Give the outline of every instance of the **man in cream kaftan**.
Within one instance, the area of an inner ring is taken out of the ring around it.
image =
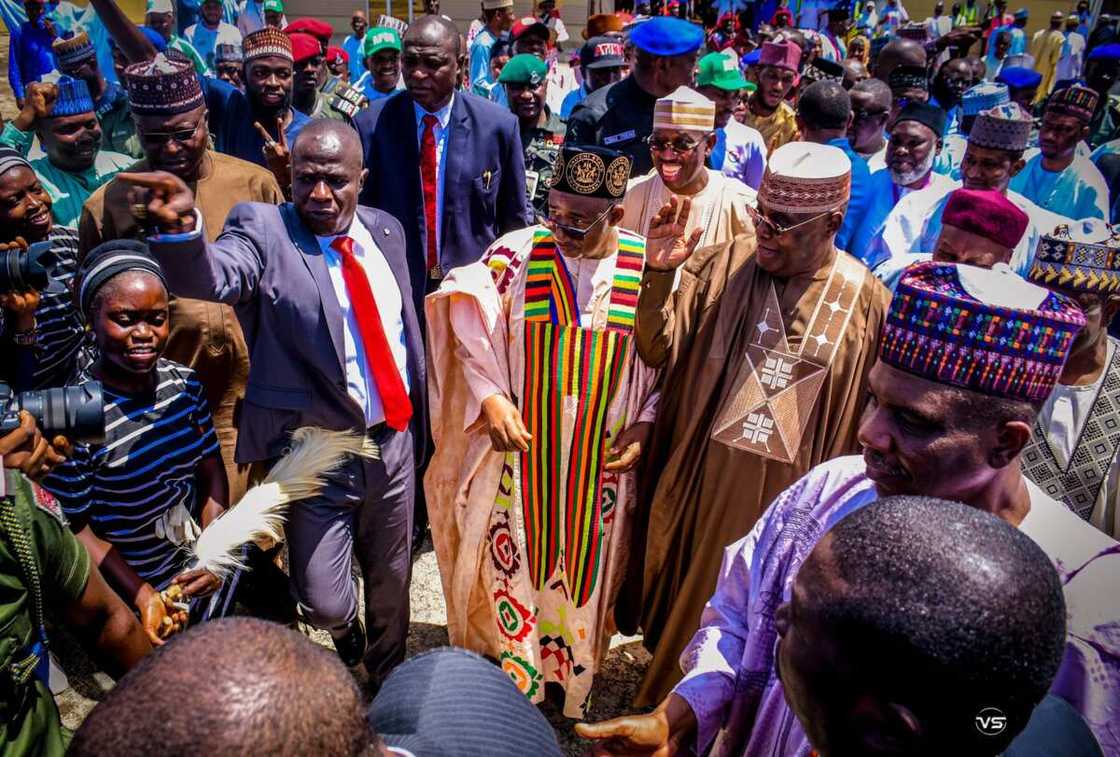
[[[550,216],[573,223],[567,199],[598,199],[607,213],[587,212],[576,231],[588,231],[582,240],[569,237],[573,227],[552,222],[513,232],[497,239],[478,263],[453,270],[427,302],[434,456],[425,481],[435,547],[445,587],[450,643],[495,657],[521,691],[535,701],[542,701],[546,682],[557,682],[565,691],[565,715],[579,717],[587,703],[595,673],[613,632],[612,608],[627,557],[629,521],[635,498],[632,466],[655,414],[657,373],[638,359],[633,338],[634,313],[644,262],[644,239],[617,228],[629,159],[604,148],[566,148],[549,197]]]

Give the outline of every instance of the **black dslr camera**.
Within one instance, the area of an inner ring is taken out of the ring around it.
[[[75,443],[89,443],[103,441],[105,429],[103,391],[100,382],[89,382],[76,385],[15,393],[7,384],[0,382],[0,434],[6,434],[19,427],[19,410],[26,410],[34,417],[42,433],[48,437],[63,435]],[[0,293],[35,290],[40,291],[65,290],[52,273],[58,261],[52,250],[51,241],[34,243],[26,250],[16,247],[0,251]]]
[[[61,434],[74,443],[96,443],[104,440],[105,432],[104,403],[101,383],[93,381],[75,385],[14,393],[8,385],[0,382],[0,436],[19,428],[19,410],[26,410],[34,417],[42,433],[49,439]]]
[[[0,251],[0,293],[19,292],[33,290],[42,291],[63,286],[56,281],[52,271],[59,261],[52,250],[52,244],[49,240],[32,244],[25,250],[14,246],[10,249]]]

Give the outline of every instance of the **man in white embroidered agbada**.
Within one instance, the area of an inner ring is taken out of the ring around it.
[[[493,657],[533,702],[542,701],[546,683],[558,683],[565,692],[564,714],[576,718],[584,712],[597,668],[614,630],[613,607],[627,554],[636,483],[631,470],[644,448],[655,412],[657,371],[640,361],[633,341],[634,314],[644,263],[645,239],[618,227],[632,161],[622,153],[599,147],[565,147],[555,168],[545,223],[498,237],[478,263],[455,269],[428,298],[429,380],[435,453],[425,479],[432,534],[444,587],[450,642]]]

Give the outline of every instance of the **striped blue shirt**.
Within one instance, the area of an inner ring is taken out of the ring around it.
[[[3,367],[0,372],[18,391],[61,386],[74,382],[81,371],[89,367],[92,362],[95,350],[91,336],[85,329],[71,293],[72,280],[77,270],[78,234],[72,229],[55,225],[50,232],[51,250],[58,260],[52,271],[56,282],[52,289],[40,293],[40,302],[35,312],[37,339],[33,348],[18,347],[11,342],[4,323],[4,313],[0,310],[0,330],[6,334],[3,343]],[[26,369],[31,373],[27,376],[16,355],[29,349],[31,353]]]
[[[157,384],[154,392],[128,396],[105,386],[106,440],[98,445],[77,445],[71,458],[52,472],[42,485],[58,497],[75,533],[88,524],[97,536],[115,546],[140,577],[160,590],[188,565],[186,552],[156,533],[156,524],[176,505],[183,504],[198,522],[202,504],[195,474],[200,461],[218,454],[218,444],[204,392],[194,370],[162,358],[156,366]]]

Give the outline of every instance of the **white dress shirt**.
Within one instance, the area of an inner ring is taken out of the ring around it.
[[[448,127],[455,98],[454,92],[450,101],[443,108],[431,114],[413,100],[417,129],[417,137],[422,159],[423,137],[425,128],[424,115],[434,115],[439,122],[434,128],[434,135],[436,142],[437,179],[436,206],[436,239],[437,261],[439,257],[444,201],[444,184],[446,157],[449,131]],[[423,178],[421,173],[421,189],[423,193]]]
[[[330,246],[336,236],[320,237],[318,240],[344,320],[344,366],[348,392],[363,410],[368,428],[384,421],[385,415],[374,377],[369,369],[357,320],[344,279],[340,254]],[[355,215],[347,234],[354,240],[353,253],[366,273],[395,362],[407,390],[409,386],[407,367],[407,346],[402,314],[402,296],[392,271],[370,233]]]

